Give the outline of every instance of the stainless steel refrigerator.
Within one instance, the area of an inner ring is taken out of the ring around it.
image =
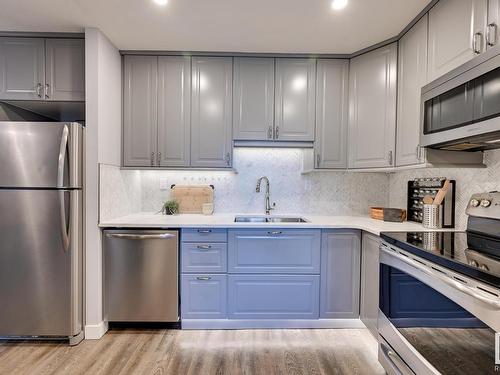
[[[83,338],[82,323],[82,245],[83,237],[82,172],[83,126],[78,123],[36,122],[0,122],[0,337],[60,337],[69,338],[71,344],[76,344]]]

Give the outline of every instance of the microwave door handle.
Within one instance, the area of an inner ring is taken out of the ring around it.
[[[495,310],[500,310],[500,301],[498,298],[496,299],[485,296],[468,286],[464,285],[448,276],[444,276],[440,274],[440,272],[431,270],[424,266],[407,257],[381,247],[380,250],[388,255],[393,256],[416,269],[423,272],[429,276],[438,279],[447,285],[452,288],[460,291],[481,302],[485,305],[490,309]]]
[[[65,124],[63,128],[61,140],[60,145],[58,160],[57,183],[57,188],[62,188],[64,184],[64,173],[66,157],[67,147],[68,143],[69,131],[68,126]]]
[[[60,228],[62,239],[63,248],[64,252],[67,252],[69,247],[70,241],[69,225],[66,213],[65,195],[70,193],[69,191],[61,190],[59,192],[60,220]],[[71,215],[71,211],[69,214]]]

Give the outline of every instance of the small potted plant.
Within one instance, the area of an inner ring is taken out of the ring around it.
[[[162,213],[166,214],[167,215],[175,215],[179,213],[179,204],[177,201],[173,200],[170,200],[165,202],[162,209]]]

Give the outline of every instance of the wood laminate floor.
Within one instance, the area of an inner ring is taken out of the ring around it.
[[[384,374],[377,360],[377,346],[375,340],[366,329],[278,330],[236,330],[202,331],[120,329],[110,331],[100,340],[86,340],[74,348],[62,343],[0,341],[0,374],[34,374],[38,375],[51,374],[131,374],[178,375],[191,374],[195,375],[216,374],[287,374]]]

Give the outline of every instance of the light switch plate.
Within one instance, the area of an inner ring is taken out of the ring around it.
[[[170,186],[167,178],[160,178],[159,182],[160,188],[160,190],[169,190],[170,188]]]

